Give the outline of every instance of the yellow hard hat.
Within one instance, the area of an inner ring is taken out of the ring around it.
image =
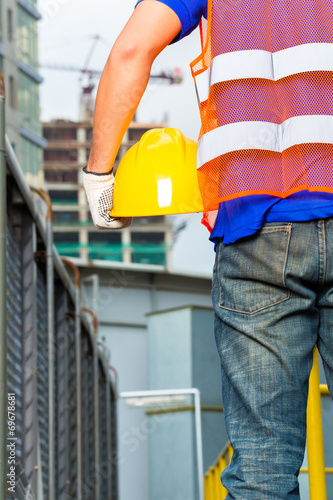
[[[115,217],[148,216],[199,212],[203,211],[202,200],[197,179],[196,164],[196,142],[184,136],[179,129],[171,128],[158,128],[147,131],[139,142],[129,149],[122,159],[116,171],[113,198],[113,208],[110,214]]]

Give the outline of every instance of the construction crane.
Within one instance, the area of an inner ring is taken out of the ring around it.
[[[83,67],[69,66],[57,64],[41,64],[40,67],[47,69],[76,72],[81,73],[82,77],[81,82],[80,109],[79,116],[80,121],[90,120],[93,116],[94,104],[94,100],[92,95],[96,84],[96,80],[101,76],[102,70],[89,69],[90,61],[98,41],[105,41],[100,35],[93,35],[93,42]],[[181,69],[176,68],[171,71],[162,71],[150,75],[150,80],[157,83],[180,84],[183,80]]]

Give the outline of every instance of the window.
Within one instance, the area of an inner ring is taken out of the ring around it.
[[[90,232],[89,235],[89,255],[90,259],[107,260],[118,261],[122,261],[122,254],[121,233],[101,232]]]
[[[21,116],[22,124],[37,134],[41,136],[42,129],[41,129],[39,112],[40,114],[39,101],[39,85],[35,82],[29,77],[20,71],[19,76],[18,95],[19,109]]]
[[[61,204],[77,204],[78,202],[78,192],[75,190],[50,190],[49,193],[52,200],[52,203]]]
[[[78,172],[75,170],[64,170],[53,168],[55,169],[46,169],[45,172],[45,179],[47,182],[54,183],[73,183],[77,184],[78,180]]]
[[[57,244],[74,244],[72,243],[78,244],[79,242],[79,233],[75,232],[61,232],[63,233],[54,232],[54,242]]]
[[[90,232],[89,235],[89,243],[116,243],[120,244],[121,242],[121,233],[119,232],[113,232],[115,233],[109,232]]]
[[[11,9],[8,9],[7,12],[7,21],[8,37],[8,41],[12,42],[14,38],[13,27],[13,14]]]
[[[162,232],[151,233],[137,232],[132,232],[131,238],[133,244],[146,245],[154,245],[163,244],[164,242],[164,233]]]
[[[47,140],[52,141],[65,141],[72,140],[76,141],[77,138],[76,133],[76,129],[74,128],[60,127],[45,127],[44,130],[44,136]]]
[[[51,161],[58,162],[56,161],[69,162],[76,162],[77,160],[77,152],[76,150],[56,149],[46,149],[44,152],[44,160],[47,161]]]
[[[165,265],[166,261],[165,247],[164,240],[164,233],[154,233],[132,232],[131,238],[132,240],[132,262],[137,263],[148,264]]]
[[[62,233],[54,232],[54,241],[58,251],[60,255],[63,255],[75,257],[79,257],[80,253],[79,234],[76,232],[64,232]]]
[[[166,222],[165,220],[165,216],[163,215],[161,216],[148,216],[134,217],[133,220],[133,224],[136,225],[140,226],[150,224],[162,224]]]
[[[37,21],[27,12],[23,8],[18,5],[18,9],[17,14],[18,18],[17,23],[17,29],[16,33],[18,54],[20,59],[24,62],[28,64],[37,70],[38,68],[38,48],[37,25]]]
[[[21,165],[25,174],[29,174],[30,181],[29,182],[33,183],[33,177],[40,182],[41,176],[43,174],[42,169],[42,156],[43,150],[38,146],[23,137],[20,138],[21,146]]]
[[[15,81],[13,76],[9,76],[9,104],[12,109],[14,109],[16,108],[16,104],[15,85]]]
[[[144,133],[147,132],[147,128],[129,128],[128,133],[128,140],[138,142],[141,138]]]
[[[53,222],[57,223],[61,223],[65,226],[67,222],[68,223],[78,222],[79,218],[79,214],[77,211],[61,212],[54,211],[53,214]]]

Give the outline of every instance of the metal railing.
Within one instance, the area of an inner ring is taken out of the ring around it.
[[[0,354],[0,498],[4,500],[16,499],[23,500],[83,500],[90,498],[97,500],[118,500],[117,474],[116,411],[117,397],[113,373],[109,369],[107,351],[97,337],[96,320],[93,327],[81,305],[79,269],[69,261],[62,262],[54,246],[51,222],[51,207],[49,203],[46,219],[37,210],[34,196],[39,195],[48,203],[48,198],[43,191],[29,188],[4,129],[4,96],[0,93],[0,201],[2,209],[0,213],[0,319],[1,323]],[[8,477],[12,479],[13,487],[9,490]],[[0,88],[4,84],[0,73]],[[74,285],[69,274],[74,274]]]
[[[312,369],[309,382],[309,391],[307,411],[307,449],[308,467],[300,470],[301,473],[308,473],[309,479],[309,484],[310,500],[325,500],[327,499],[325,474],[333,474],[333,467],[325,467],[323,433],[321,407],[321,396],[328,396],[329,394],[327,385],[320,384],[319,379],[319,362],[317,349],[315,349]],[[205,500],[224,500],[227,495],[227,491],[221,483],[220,476],[223,471],[231,461],[232,455],[232,448],[229,442],[225,447],[216,461],[209,469],[204,476],[204,482]]]

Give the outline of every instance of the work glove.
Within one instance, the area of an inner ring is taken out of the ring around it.
[[[113,191],[115,178],[112,169],[107,173],[98,173],[88,172],[87,167],[83,167],[83,184],[86,194],[94,225],[99,229],[104,230],[122,229],[127,227],[131,224],[132,218],[128,217],[123,217],[119,218],[113,217],[109,214],[113,206]]]

